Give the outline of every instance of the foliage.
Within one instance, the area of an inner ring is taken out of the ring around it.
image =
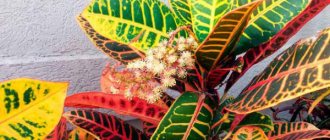
[[[27,85],[33,85],[31,90],[58,89],[54,86],[36,86],[35,81],[27,83],[23,80],[4,82],[1,87],[5,106],[2,112],[7,115],[0,117],[0,138],[11,139],[20,139],[33,136],[43,138],[48,134],[47,139],[186,139],[301,139],[330,138],[329,121],[329,106],[330,72],[330,28],[320,32],[317,36],[300,40],[279,55],[258,75],[250,83],[237,97],[228,97],[228,89],[253,66],[278,50],[306,23],[329,5],[330,0],[182,0],[169,0],[169,7],[157,0],[93,0],[87,8],[77,17],[79,24],[97,48],[112,58],[119,61],[119,64],[108,64],[102,72],[100,83],[102,91],[78,93],[70,96],[64,101],[63,89],[46,91],[55,95],[51,98],[44,98],[42,92],[31,92]],[[135,117],[142,121],[142,130],[136,129],[119,118],[100,111],[99,109],[112,110],[118,114]],[[294,106],[276,107],[282,102],[296,99]],[[76,109],[64,113],[60,122],[61,112],[57,109],[63,106]],[[289,111],[292,120],[278,117],[282,111]],[[31,111],[41,111],[46,109],[50,115],[35,113],[39,116],[30,117]],[[169,91],[176,91],[181,95],[175,99],[169,96]],[[273,111],[272,117],[259,112],[269,108]],[[66,129],[66,122],[72,123],[75,128],[71,132]],[[18,133],[12,136],[3,129],[12,129]],[[21,106],[26,102],[34,103],[30,106]],[[218,86],[225,89],[223,93],[219,93]]]
[[[42,139],[46,137],[55,127],[61,118],[62,113],[64,105],[64,101],[68,84],[66,83],[50,82],[30,79],[24,78],[1,82],[0,85],[0,98],[2,102],[0,102],[1,107],[0,112],[1,112],[0,119],[0,139],[10,139],[8,140],[17,139]],[[57,137],[58,134],[51,133],[52,137]]]

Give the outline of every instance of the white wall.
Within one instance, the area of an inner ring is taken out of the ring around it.
[[[99,90],[99,79],[101,71],[106,62],[110,60],[103,54],[96,49],[80,29],[75,20],[75,16],[88,4],[90,0],[59,0],[55,1],[45,0],[0,0],[0,81],[20,77],[29,77],[47,80],[58,81],[68,81],[71,83],[69,93],[70,94],[77,92]],[[307,24],[305,28],[294,37],[288,44],[292,44],[300,38],[310,36],[325,27],[330,27],[330,6],[311,22]],[[252,77],[263,69],[264,65],[268,64],[270,59],[267,59],[255,68],[248,72],[246,76],[237,83],[230,91],[234,96],[243,88]]]

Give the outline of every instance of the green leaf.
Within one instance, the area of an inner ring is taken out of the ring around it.
[[[261,128],[262,128],[263,131],[266,132],[273,130],[274,128],[272,120],[268,115],[264,115],[260,113],[256,112],[253,112],[253,113],[246,115],[242,121],[241,121],[237,127],[239,128],[245,126],[255,126]]]
[[[178,19],[183,20],[181,21],[185,24],[191,24],[191,0],[169,0],[170,6],[171,8],[174,12],[178,18]]]
[[[207,139],[209,135],[210,129],[210,124],[212,120],[213,116],[213,112],[211,104],[212,104],[211,100],[204,95],[206,94],[187,92],[185,92],[176,100],[162,120],[158,126],[154,134],[151,139],[155,140],[162,139]]]
[[[202,42],[206,39],[209,34],[216,25],[216,24],[219,20],[221,18],[227,13],[232,10],[255,0],[190,0],[191,2],[191,11],[192,23],[193,29],[199,41]]]
[[[242,64],[241,71],[239,72],[233,72],[229,78],[229,79],[226,85],[226,90],[230,89],[233,84],[241,77],[252,67],[259,62],[271,55],[278,50],[284,46],[290,38],[294,35],[307,23],[317,15],[325,8],[329,5],[330,1],[328,0],[327,1],[321,0],[311,0],[311,1],[305,9],[296,16],[289,22],[269,40],[258,46],[250,49],[246,52],[242,58],[243,59]]]
[[[105,54],[111,58],[115,59],[125,64],[129,62],[134,60],[139,59],[145,56],[143,52],[140,51],[135,48],[130,44],[128,44],[120,43],[112,39],[107,38],[101,35],[97,32],[94,29],[86,19],[80,15],[80,16],[77,17],[77,20],[80,26],[85,32],[89,39],[93,42],[95,46]]]
[[[195,53],[197,61],[200,65],[204,67],[208,71],[216,67],[217,63],[230,53],[236,42],[246,26],[250,16],[254,8],[259,5],[261,1],[258,1],[248,4],[229,12],[219,20],[216,24],[214,28],[204,41],[199,46]]]
[[[44,139],[53,130],[60,120],[62,114],[68,83],[50,82],[31,79],[24,78],[20,78],[0,83],[0,115],[0,139],[16,139],[20,140],[25,139]]]
[[[244,126],[246,127],[242,127],[235,132],[232,137],[233,140],[267,140],[267,137],[263,131],[263,130],[258,127],[252,126]]]
[[[215,26],[219,19],[229,11],[231,10],[230,3],[226,1],[228,0],[223,1],[215,0],[191,0],[192,4],[191,10],[192,12],[192,24],[194,32],[199,41],[202,42],[204,41]]]
[[[73,111],[67,112],[62,115],[70,122],[76,126],[85,130],[94,135],[99,137],[101,139],[130,139],[147,140],[147,137],[142,133],[138,130],[121,120],[113,116],[107,114],[89,110],[75,110]]]
[[[175,14],[171,12],[167,6],[161,2],[157,0],[93,0],[85,10],[81,13],[81,17],[82,17],[89,23],[91,27],[98,34],[102,36],[96,36],[113,42],[102,46],[105,46],[111,50],[118,51],[123,50],[123,51],[127,50],[127,47],[132,49],[138,51],[144,52],[150,48],[154,47],[162,40],[168,37],[168,32],[174,30],[181,25],[180,21],[176,18]],[[124,46],[123,48],[119,46]],[[105,50],[101,48],[101,50]]]
[[[267,41],[271,39],[275,35],[293,19],[303,11],[312,0],[265,0],[253,13],[247,27],[244,31],[237,44],[235,48],[235,54],[239,54],[248,50],[249,48],[256,47],[262,43]]]
[[[242,114],[246,114],[274,106],[282,102],[286,101],[323,89],[330,87],[330,36],[330,29],[326,29],[317,36],[300,41],[277,57],[262,73],[255,77],[252,81],[227,109],[235,113]]]

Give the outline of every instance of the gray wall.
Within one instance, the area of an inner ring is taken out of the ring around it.
[[[45,80],[60,81],[70,81],[70,87],[69,94],[85,91],[99,90],[99,79],[101,71],[106,62],[110,60],[103,54],[96,49],[80,29],[75,20],[75,16],[88,4],[90,0],[59,0],[55,1],[45,0],[0,0],[0,81],[20,77],[31,77]],[[293,38],[289,42],[286,46],[288,46],[296,41],[300,38],[307,37],[313,35],[318,31],[326,27],[330,27],[330,6],[310,22]],[[240,92],[251,78],[256,74],[263,70],[264,66],[268,64],[271,59],[266,59],[245,75],[229,92],[234,95]]]

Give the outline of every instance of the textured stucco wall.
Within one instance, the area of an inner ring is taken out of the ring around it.
[[[80,29],[75,20],[75,16],[88,4],[89,0],[59,0],[55,1],[43,0],[0,0],[0,81],[20,77],[31,77],[45,80],[60,81],[70,81],[70,87],[69,94],[78,92],[99,90],[99,77],[102,69],[106,62],[110,60],[103,54],[96,49]],[[294,37],[288,44],[292,44],[300,38],[311,36],[323,28],[330,26],[330,6],[311,22],[307,24],[305,28]],[[231,94],[235,95],[241,91],[250,79],[256,74],[263,70],[264,66],[268,64],[271,59],[271,57],[258,65],[253,69],[233,87],[230,91]]]

